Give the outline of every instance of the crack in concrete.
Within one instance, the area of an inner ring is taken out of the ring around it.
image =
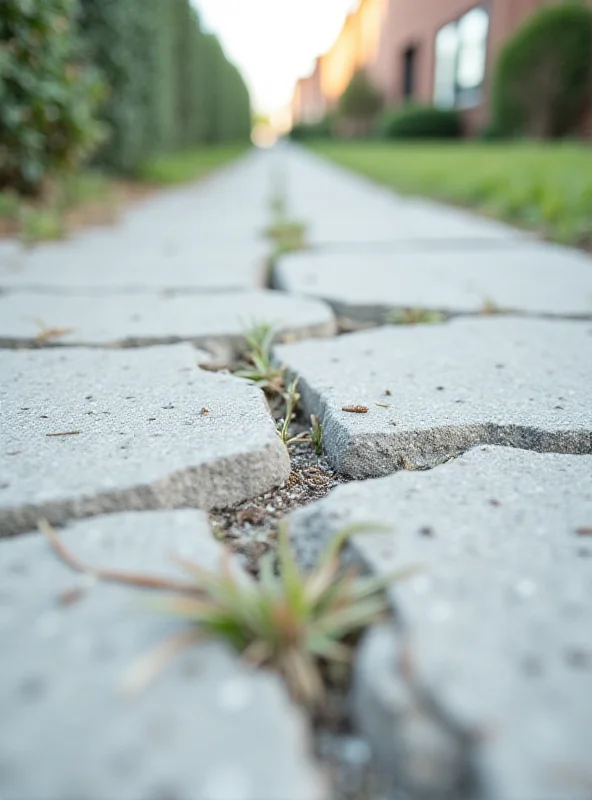
[[[312,387],[305,378],[300,377],[301,404],[306,414],[317,414],[323,426],[325,449],[330,464],[337,471],[354,480],[361,480],[387,475],[400,470],[428,470],[459,456],[476,446],[506,446],[537,452],[560,453],[578,455],[592,455],[592,430],[548,430],[535,425],[501,424],[490,422],[438,426],[401,431],[353,434],[338,417],[338,412],[323,399],[320,392]],[[293,380],[296,374],[289,372]]]
[[[40,519],[46,519],[51,525],[60,526],[72,520],[125,511],[146,511],[162,509],[196,508],[208,511],[229,506],[258,496],[266,484],[276,486],[283,483],[290,466],[279,441],[259,451],[242,453],[238,458],[219,458],[200,465],[183,468],[162,477],[149,484],[139,484],[116,490],[98,491],[92,494],[74,496],[34,503],[23,503],[16,506],[0,508],[0,539],[19,535],[36,529]],[[236,473],[239,468],[244,478],[229,492],[228,473]],[[268,467],[262,481],[261,460],[268,460]],[[225,482],[220,479],[226,475]]]

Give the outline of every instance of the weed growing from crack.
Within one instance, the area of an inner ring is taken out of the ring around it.
[[[323,427],[319,420],[318,416],[313,414],[310,418],[311,422],[310,439],[311,444],[317,456],[321,456],[323,451]]]
[[[284,418],[278,424],[278,432],[282,441],[286,446],[298,442],[306,441],[308,434],[290,438],[289,433],[289,428],[294,417],[301,397],[298,391],[299,378],[297,376],[288,387],[286,391],[283,395],[285,402],[285,409]]]
[[[291,252],[296,252],[306,248],[306,225],[300,221],[287,219],[282,217],[270,225],[265,232],[266,237],[272,240],[275,244],[275,254],[276,256]]]
[[[211,571],[180,557],[174,560],[189,577],[188,583],[149,575],[104,570],[84,564],[64,546],[54,529],[44,520],[38,526],[46,536],[58,557],[72,568],[102,580],[173,593],[151,604],[154,610],[187,620],[191,625],[190,629],[168,640],[157,649],[138,661],[126,675],[125,689],[137,692],[151,682],[177,653],[191,644],[207,639],[224,639],[252,665],[273,668],[284,678],[293,697],[308,708],[321,708],[325,695],[324,676],[331,667],[347,668],[351,661],[354,641],[359,634],[388,615],[388,603],[384,590],[396,581],[413,574],[415,570],[405,569],[383,577],[360,577],[353,569],[345,569],[340,565],[339,552],[352,533],[370,529],[368,525],[349,526],[334,535],[313,570],[308,573],[301,572],[292,553],[285,521],[281,523],[278,535],[277,572],[271,552],[262,557],[258,581],[234,569],[225,550],[219,571]]]
[[[386,316],[386,322],[391,324],[402,325],[425,324],[438,324],[443,322],[447,319],[444,314],[440,312],[416,307],[417,308],[397,309],[393,309],[388,312]]]
[[[272,190],[270,200],[270,208],[273,221],[263,234],[274,243],[274,256],[276,257],[286,253],[298,251],[306,248],[306,226],[303,222],[289,218],[285,174],[278,170],[272,174]]]
[[[485,297],[482,304],[481,313],[483,315],[493,315],[501,313],[501,310],[497,303],[490,297]]]
[[[271,350],[275,334],[273,326],[267,323],[254,323],[244,336],[247,347],[245,356],[248,366],[244,369],[239,369],[234,372],[235,376],[253,381],[268,394],[273,395],[281,394],[284,387],[284,367],[278,368],[273,365],[271,359]]]

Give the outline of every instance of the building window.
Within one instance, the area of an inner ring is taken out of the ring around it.
[[[417,47],[410,47],[403,53],[403,97],[408,101],[413,98],[415,91],[415,79],[417,56]]]
[[[436,50],[434,89],[434,101],[436,105],[446,108],[460,108],[475,105],[480,101],[483,82],[485,75],[489,21],[489,15],[483,8],[477,7],[468,12],[457,20],[441,28],[437,34],[435,46]]]

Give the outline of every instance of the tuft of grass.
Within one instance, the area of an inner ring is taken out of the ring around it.
[[[4,220],[13,221],[18,219],[21,206],[21,202],[18,195],[16,193],[9,190],[0,192],[0,220]]]
[[[291,252],[296,252],[306,248],[306,225],[299,221],[280,218],[266,229],[265,233],[266,237],[275,243],[275,254],[279,255]]]
[[[391,324],[402,325],[427,324],[438,324],[444,322],[446,318],[441,312],[415,307],[417,308],[399,309],[393,309],[388,312],[386,316],[386,321]]]
[[[289,434],[289,428],[292,421],[300,399],[300,395],[298,391],[299,378],[295,378],[284,393],[285,407],[284,419],[278,423],[278,431],[283,444],[288,445],[291,441]]]
[[[71,567],[104,580],[173,593],[153,603],[154,610],[188,621],[192,629],[170,640],[136,664],[126,678],[126,687],[135,691],[145,687],[180,649],[205,638],[225,640],[251,664],[276,670],[285,680],[294,699],[311,709],[320,708],[325,697],[324,677],[332,667],[347,668],[351,661],[355,639],[363,630],[385,618],[389,613],[385,589],[396,581],[414,573],[415,569],[405,569],[383,577],[361,577],[352,569],[345,569],[340,565],[339,552],[352,533],[370,529],[367,525],[346,527],[334,535],[312,571],[304,574],[298,567],[290,545],[286,522],[282,522],[278,533],[277,570],[271,552],[261,558],[259,581],[232,569],[226,550],[219,571],[210,571],[180,557],[174,560],[189,579],[189,583],[147,575],[122,573],[88,566],[67,550],[51,526],[43,520],[39,526],[60,558]]]
[[[248,148],[248,144],[230,144],[205,146],[184,151],[160,155],[147,160],[138,170],[137,177],[145,181],[160,185],[172,185],[198,179],[206,175],[215,169],[237,158]]]
[[[233,373],[238,377],[253,381],[268,394],[277,395],[283,392],[285,367],[278,368],[273,365],[271,359],[271,350],[275,335],[274,327],[267,323],[255,323],[244,335],[246,346],[245,360],[249,366],[237,370]]]
[[[310,439],[311,445],[315,451],[316,455],[318,456],[322,455],[323,449],[323,428],[319,420],[318,416],[313,414],[310,418],[311,422]]]
[[[26,206],[21,209],[20,218],[20,237],[23,242],[28,244],[32,244],[36,242],[48,240],[58,240],[65,236],[66,231],[62,212],[58,207],[54,206],[40,207]]]
[[[26,243],[32,243],[63,238],[75,222],[82,223],[103,220],[108,212],[112,213],[116,200],[115,182],[95,171],[68,172],[46,181],[42,195],[36,198],[24,198],[9,190],[0,192],[0,234],[17,234]]]

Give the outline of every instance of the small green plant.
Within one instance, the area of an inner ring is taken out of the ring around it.
[[[290,252],[294,252],[302,250],[306,248],[306,225],[299,221],[280,218],[270,225],[265,232],[266,237],[275,243],[275,251],[278,255]]]
[[[23,242],[30,244],[45,240],[55,240],[65,237],[65,226],[62,214],[58,207],[35,207],[29,206],[22,209],[20,216],[20,236]]]
[[[313,414],[310,418],[311,422],[310,439],[311,445],[315,451],[316,455],[318,456],[322,455],[323,449],[323,427],[319,420],[318,416]]]
[[[273,395],[281,394],[284,387],[284,367],[278,368],[273,365],[271,359],[271,350],[275,334],[273,326],[267,323],[255,323],[244,335],[247,348],[245,358],[248,364],[247,368],[235,370],[234,374],[239,377],[253,381],[268,394]]]
[[[286,523],[282,522],[278,533],[277,572],[274,566],[274,556],[269,552],[260,560],[259,581],[233,569],[226,550],[219,571],[210,571],[182,558],[174,560],[191,579],[188,583],[165,578],[98,569],[85,564],[66,549],[56,533],[47,522],[42,521],[39,526],[60,558],[73,569],[92,575],[98,579],[174,593],[156,602],[154,609],[191,622],[191,629],[168,641],[156,651],[141,659],[127,675],[126,688],[138,691],[151,681],[180,649],[204,639],[224,639],[251,664],[273,668],[284,678],[294,698],[309,708],[320,708],[325,697],[324,678],[332,667],[348,668],[356,638],[364,629],[389,615],[385,589],[394,582],[415,573],[415,569],[406,569],[381,577],[359,577],[353,569],[345,569],[340,565],[339,552],[351,534],[370,529],[368,525],[349,526],[333,536],[313,570],[307,573],[301,572],[292,553]]]
[[[286,446],[293,443],[299,442],[304,440],[302,436],[290,437],[289,432],[289,428],[294,416],[300,400],[300,395],[298,391],[298,386],[299,380],[297,376],[288,387],[286,391],[283,395],[285,402],[285,411],[284,418],[278,424],[278,432],[282,441]]]
[[[402,325],[427,324],[438,324],[445,321],[445,315],[441,312],[415,307],[417,308],[399,309],[393,309],[388,312],[386,316],[386,321],[391,324]]]

